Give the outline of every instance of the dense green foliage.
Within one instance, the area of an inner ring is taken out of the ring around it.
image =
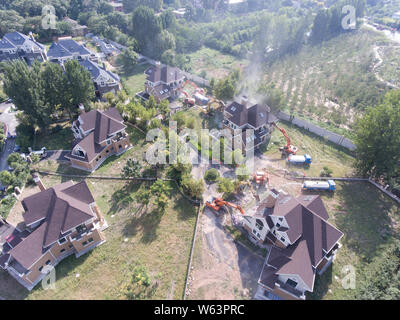
[[[356,298],[362,300],[400,300],[400,242],[397,240],[396,242],[382,252],[371,262],[363,272],[362,281],[358,281],[359,285],[357,289]]]
[[[360,173],[378,178],[382,177],[389,179],[400,174],[398,168],[398,164],[400,160],[400,126],[400,91],[393,91],[386,94],[383,102],[375,107],[369,108],[363,117],[358,121],[356,135],[357,154],[356,167]]]
[[[28,123],[33,127],[37,127],[45,130],[53,122],[52,117],[56,112],[67,113],[72,118],[74,114],[78,112],[78,106],[81,102],[86,106],[94,97],[94,86],[89,72],[85,69],[75,60],[71,60],[65,63],[65,73],[59,65],[50,63],[43,66],[36,62],[30,69],[25,62],[19,60],[5,64],[4,90],[10,98],[12,98],[17,110],[22,111]]]

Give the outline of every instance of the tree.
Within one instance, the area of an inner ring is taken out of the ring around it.
[[[64,93],[69,101],[65,106],[66,111],[70,114],[71,121],[74,113],[77,112],[77,106],[82,103],[83,105],[87,105],[90,101],[94,99],[95,95],[95,90],[94,85],[89,72],[85,68],[81,66],[77,60],[70,60],[65,63],[65,67],[66,87]]]
[[[25,116],[28,118],[30,123],[34,126],[42,128],[47,128],[51,120],[50,121],[51,110],[49,110],[43,100],[44,96],[44,92],[41,79],[41,65],[36,61],[30,69],[23,60],[15,60],[5,65],[4,86],[4,92],[12,99],[17,110],[23,111]]]
[[[216,182],[220,175],[218,171],[214,168],[210,168],[212,169],[207,170],[204,176],[205,181]]]
[[[196,180],[192,177],[190,173],[186,173],[182,178],[181,184],[183,189],[186,194],[192,198],[201,199],[204,191],[204,184],[203,180]]]
[[[355,142],[357,147],[356,150],[357,157],[355,166],[360,173],[364,175],[371,175],[374,177],[384,177],[388,179],[394,175],[398,170],[398,164],[400,160],[400,126],[400,91],[393,91],[387,93],[382,103],[375,107],[369,108],[361,119],[356,123],[356,137]]]
[[[163,99],[158,106],[158,108],[161,114],[165,117],[169,114],[170,111],[169,102],[167,99]]]
[[[125,71],[130,72],[132,71],[137,64],[139,58],[138,54],[134,51],[132,47],[130,47],[125,50],[124,50],[120,56],[120,61],[121,61]]]
[[[154,10],[143,6],[139,6],[133,11],[132,18],[132,36],[137,40],[139,47],[143,52],[151,54],[151,50],[148,50],[153,48],[153,44],[157,36],[161,31],[161,23],[159,17],[155,16]]]
[[[121,174],[123,178],[135,178],[140,176],[140,172],[142,168],[142,167],[138,161],[130,158],[131,159],[128,159],[122,170],[122,174]]]
[[[0,181],[2,185],[6,186],[13,185],[15,181],[15,176],[11,173],[5,170],[0,172]]]
[[[234,184],[232,180],[228,178],[220,178],[219,181],[217,189],[218,192],[223,193],[223,199],[227,199],[235,192],[235,188]]]
[[[228,78],[221,80],[216,84],[215,93],[217,99],[222,100],[229,100],[233,98],[235,93],[235,86],[232,80],[228,77]]]
[[[55,112],[59,108],[64,106],[68,104],[68,101],[65,99],[66,95],[64,94],[66,87],[66,81],[65,77],[64,72],[59,64],[53,63],[48,63],[43,70],[41,78],[42,78],[43,88],[44,93],[43,98],[44,102],[49,105],[49,111]]]

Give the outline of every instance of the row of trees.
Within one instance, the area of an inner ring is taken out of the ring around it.
[[[95,94],[95,90],[90,73],[75,60],[71,60],[65,63],[64,70],[60,65],[53,63],[48,63],[44,65],[36,62],[30,68],[23,60],[15,60],[15,61],[3,64],[4,78],[4,92],[12,99],[17,110],[22,111],[26,122],[33,126],[46,130],[53,121],[55,114],[68,114],[71,120],[78,111],[77,106],[81,103],[88,105],[94,98]]]

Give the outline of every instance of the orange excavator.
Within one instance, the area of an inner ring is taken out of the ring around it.
[[[292,154],[294,155],[297,153],[298,149],[296,146],[292,145],[291,146],[291,141],[285,129],[281,128],[275,123],[274,122],[275,127],[283,134],[286,139],[287,143],[286,146],[282,147],[279,148],[279,149],[282,153],[283,154],[288,155]]]
[[[224,206],[228,206],[236,209],[239,210],[242,215],[244,215],[244,211],[240,206],[226,201],[221,198],[214,198],[211,202],[209,201],[206,202],[206,206],[211,208],[212,209],[217,212]]]

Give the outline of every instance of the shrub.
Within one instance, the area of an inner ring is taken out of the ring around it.
[[[204,179],[207,181],[213,182],[217,181],[220,175],[217,169],[212,168],[212,169],[207,170],[204,176]]]
[[[324,166],[322,171],[320,172],[320,176],[323,177],[331,177],[333,172],[329,167],[325,166]]]

